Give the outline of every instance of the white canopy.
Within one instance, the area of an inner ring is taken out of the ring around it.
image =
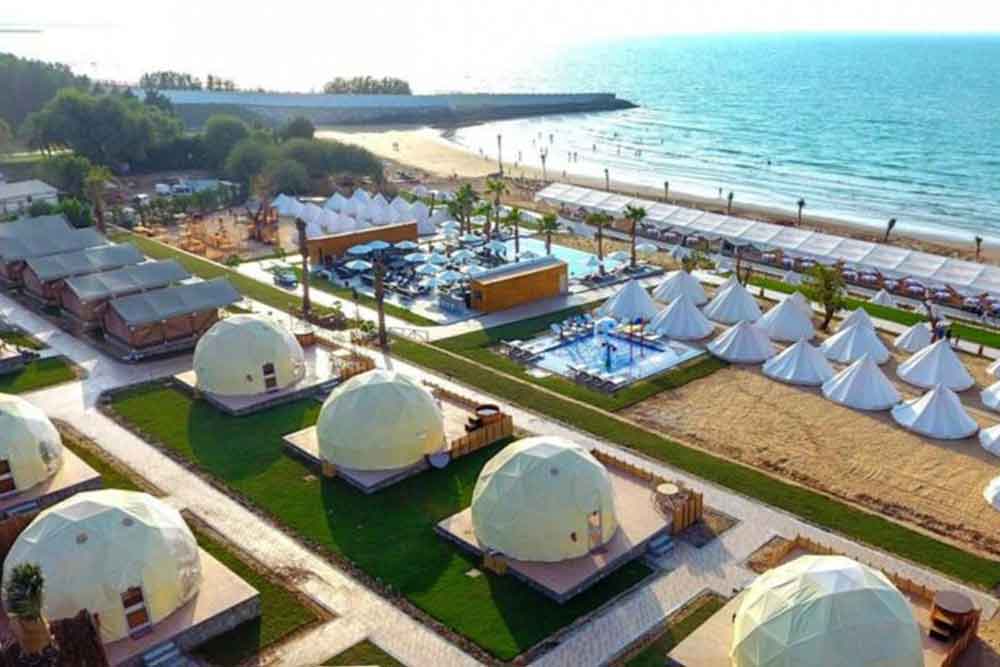
[[[942,339],[919,351],[897,367],[897,375],[904,381],[912,385],[927,389],[941,384],[955,391],[965,391],[975,384],[975,380],[962,363],[946,339]]]
[[[988,408],[996,411],[1000,411],[1000,382],[996,382],[985,389],[980,394],[983,404]]]
[[[342,212],[344,206],[347,202],[347,200],[341,193],[337,192],[327,200],[327,207],[337,212]]]
[[[800,305],[790,298],[782,301],[773,307],[756,322],[757,326],[764,330],[771,339],[776,341],[793,342],[803,339],[812,339],[815,335],[815,330],[810,316],[805,315]]]
[[[827,381],[822,386],[822,392],[827,399],[850,408],[869,411],[887,410],[901,401],[902,397],[896,388],[879,368],[869,355],[865,355],[857,361]]]
[[[984,489],[983,494],[984,499],[995,509],[1000,510],[1000,476],[990,481]]]
[[[426,204],[421,201],[416,201],[411,205],[409,212],[409,217],[414,219],[418,222],[427,221],[429,220],[429,210]]]
[[[842,321],[838,327],[837,331],[842,331],[856,324],[860,324],[870,329],[875,330],[874,323],[868,313],[862,308],[858,308],[847,315]]]
[[[486,549],[495,550],[511,558],[527,561],[556,562],[583,556],[613,538],[618,526],[613,488],[607,470],[585,449],[566,439],[555,436],[525,438],[508,446],[490,460],[481,471],[474,490],[471,507],[472,523],[478,540]],[[591,538],[591,519],[596,519],[600,541],[593,545]]]
[[[890,354],[874,330],[860,322],[845,329],[842,329],[822,343],[821,349],[826,357],[832,361],[845,364],[855,362],[863,356],[868,355],[878,364],[882,364],[888,361]]]
[[[670,305],[653,318],[649,325],[648,329],[672,339],[681,340],[701,340],[713,334],[714,328],[712,324],[696,306],[694,302],[687,294],[682,293],[674,299]]]
[[[254,395],[283,389],[301,380],[306,374],[305,354],[297,340],[291,333],[269,318],[245,314],[231,316],[221,320],[211,327],[197,343],[193,363],[198,388],[203,391],[224,396]]]
[[[781,300],[784,301],[790,301],[800,308],[805,316],[811,319],[814,314],[810,301],[805,297],[803,293],[799,291],[795,291]]]
[[[375,194],[371,201],[375,205],[381,208],[387,207],[389,202],[388,201],[381,192]]]
[[[892,408],[892,418],[903,427],[931,438],[949,440],[968,438],[979,430],[978,424],[968,415],[956,394],[945,385],[937,385],[921,397],[908,401]]]
[[[682,295],[687,295],[696,306],[701,306],[709,301],[699,280],[686,271],[679,270],[668,273],[664,280],[653,290],[653,297],[662,302],[669,303]]]
[[[1000,358],[992,363],[986,368],[986,372],[993,376],[993,377],[1000,378]]]
[[[310,203],[304,205],[302,212],[297,216],[308,224],[311,223],[317,223],[324,215],[324,209],[314,204]]]
[[[899,350],[907,352],[912,354],[917,352],[931,344],[932,340],[932,334],[930,325],[926,322],[920,322],[908,328],[894,339],[894,347]]]
[[[741,321],[728,329],[715,340],[709,343],[707,347],[712,354],[726,361],[733,363],[760,363],[777,354],[777,350],[771,342],[764,331],[746,321]]]
[[[761,311],[755,299],[741,284],[737,283],[717,293],[704,309],[705,315],[712,320],[724,324],[734,324],[738,322],[756,322],[761,316]]]
[[[16,492],[24,491],[48,479],[58,471],[63,462],[63,447],[60,434],[42,410],[18,396],[0,394],[0,459],[8,463]]]
[[[891,294],[884,289],[881,289],[869,299],[870,303],[882,306],[893,307],[897,306]]]
[[[882,573],[843,556],[819,556],[805,555],[764,573],[744,593],[735,617],[730,655],[733,667],[920,667],[924,665],[921,634],[908,601]]]
[[[402,198],[401,196],[397,195],[390,203],[391,207],[399,212],[408,212],[410,206],[409,202]]]
[[[359,202],[366,205],[371,199],[371,195],[366,190],[362,189],[356,189],[353,194],[351,199],[356,202]]]
[[[150,621],[155,625],[196,596],[201,583],[200,551],[194,537],[177,510],[164,502],[144,493],[114,490],[103,490],[80,493],[40,513],[18,537],[4,563],[4,584],[17,564],[38,563],[45,578],[44,612],[48,619],[70,618],[83,609],[100,616],[100,638],[107,644],[126,637],[130,634],[121,597],[131,588],[140,588]]]
[[[341,214],[349,216],[356,216],[358,211],[358,202],[352,199],[348,199],[343,202],[340,209]],[[364,203],[362,202],[360,207],[364,208]]]
[[[800,339],[794,344],[763,364],[763,373],[767,376],[779,381],[796,385],[819,386],[834,376],[834,371],[820,351],[805,339]]]
[[[640,283],[633,279],[628,282],[617,294],[606,301],[596,312],[599,316],[610,316],[621,322],[629,323],[639,321],[649,322],[658,314],[659,308]]]
[[[1000,423],[991,427],[980,430],[979,435],[980,443],[984,450],[996,456],[1000,456]]]

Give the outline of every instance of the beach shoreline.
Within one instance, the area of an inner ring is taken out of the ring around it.
[[[317,129],[317,137],[359,145],[373,152],[399,170],[419,170],[423,174],[414,174],[430,184],[452,189],[463,181],[480,181],[497,172],[499,166],[496,160],[479,156],[447,138],[448,131],[427,127],[373,125],[341,127],[324,126]],[[948,238],[927,232],[897,228],[890,235],[889,244],[931,253],[970,260],[976,259],[974,242]],[[810,214],[807,208],[802,217],[802,228],[868,241],[883,242],[884,231],[863,223],[830,216]],[[737,200],[733,204],[732,215],[755,220],[787,225],[797,225],[797,213],[779,207],[742,203]],[[726,214],[726,199],[699,196],[670,189],[669,203]],[[663,201],[664,190],[611,179],[611,191],[627,195]],[[605,179],[548,169],[547,179],[597,189],[605,189]],[[542,170],[531,166],[515,165],[505,161],[504,170],[509,175],[542,181]],[[983,244],[979,260],[984,263],[997,263],[1000,259],[1000,245],[987,239]]]

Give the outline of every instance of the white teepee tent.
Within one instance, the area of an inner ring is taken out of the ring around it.
[[[821,390],[827,399],[842,405],[856,409],[869,411],[886,410],[900,402],[901,396],[896,388],[868,355],[865,356],[824,383]]]
[[[783,382],[796,385],[819,386],[834,376],[835,372],[819,350],[803,338],[763,364],[763,373],[770,378]]]
[[[682,295],[688,296],[696,306],[701,306],[709,301],[699,280],[683,269],[669,273],[653,292],[654,298],[665,303],[670,303]]]
[[[648,327],[652,331],[676,340],[699,340],[710,336],[714,330],[713,325],[696,306],[693,300],[686,294],[682,294],[673,300],[667,308],[654,317]]]
[[[741,321],[750,322],[756,322],[761,316],[761,311],[755,299],[743,286],[737,283],[718,293],[704,308],[704,313],[709,319],[724,324],[734,324]]]
[[[793,342],[803,339],[812,339],[816,334],[810,317],[805,315],[800,306],[790,299],[786,299],[774,306],[757,321],[757,326],[764,330],[772,340],[778,341]]]
[[[871,297],[868,301],[873,304],[882,306],[895,307],[895,302],[891,295],[884,289],[880,289],[876,294]]]
[[[996,456],[1000,456],[1000,423],[988,428],[980,430],[979,435],[980,443],[984,450]]]
[[[941,384],[955,391],[963,391],[973,386],[976,382],[959,359],[947,340],[942,339],[916,353],[897,367],[897,377],[910,384],[927,390]]]
[[[979,426],[966,412],[957,395],[950,388],[939,384],[922,396],[898,405],[892,409],[892,417],[897,423],[911,431],[936,439],[953,440],[970,437],[978,431]]]
[[[986,368],[986,372],[996,378],[1000,379],[1000,358],[992,363]]]
[[[1000,510],[1000,477],[996,477],[984,488],[983,495],[984,499],[995,509]]]
[[[733,363],[761,363],[777,354],[777,350],[763,331],[750,323],[745,321],[741,321],[731,327],[715,340],[708,344],[707,349],[714,355],[726,361]]]
[[[996,382],[982,391],[980,395],[982,403],[988,408],[996,411],[1000,411],[1000,382]]]
[[[932,340],[932,335],[929,323],[925,322],[921,322],[910,327],[894,339],[894,346],[896,349],[910,353],[916,353],[931,344]]]
[[[867,312],[862,308],[858,308],[848,314],[839,325],[837,330],[842,331],[856,324],[861,324],[867,328],[874,330],[875,328],[874,324]]]
[[[889,360],[889,352],[873,329],[866,326],[862,323],[858,323],[846,329],[841,330],[822,343],[821,349],[826,357],[831,361],[847,364],[855,362],[863,356],[868,355],[878,364],[882,364]]]
[[[596,311],[599,316],[610,316],[621,322],[629,323],[639,321],[649,322],[658,314],[659,308],[640,283],[631,279],[618,293],[609,299]]]
[[[782,301],[790,301],[800,308],[805,316],[811,319],[814,314],[811,303],[801,291],[796,291],[791,294],[783,298]]]

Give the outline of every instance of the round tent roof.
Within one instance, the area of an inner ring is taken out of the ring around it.
[[[892,409],[892,417],[901,426],[917,433],[931,438],[947,440],[963,439],[971,436],[979,430],[978,423],[968,415],[957,395],[946,386],[939,384],[922,396],[898,405]]]
[[[838,332],[822,343],[821,349],[826,357],[831,361],[846,364],[852,363],[864,356],[869,356],[878,364],[882,364],[888,361],[890,355],[888,350],[878,336],[874,329],[859,321],[847,328],[841,327]]]
[[[728,329],[716,339],[707,345],[708,352],[731,363],[760,363],[776,355],[777,351],[764,331],[746,321],[741,321]]]
[[[920,631],[907,600],[882,573],[842,556],[802,556],[760,576],[744,593],[735,618],[731,656],[733,667],[913,667],[924,666]]]
[[[811,303],[802,292],[796,291],[780,300],[782,301],[790,301],[800,308],[805,316],[811,319],[814,314]]]
[[[850,408],[873,411],[889,409],[901,401],[902,397],[896,388],[879,368],[868,354],[827,381],[822,386],[822,392],[827,399]]]
[[[419,462],[424,456],[440,451],[445,444],[444,422],[442,414],[433,396],[409,377],[390,371],[377,369],[356,376],[334,389],[323,405],[316,427],[321,458],[337,466],[358,470],[388,470],[406,467]]]
[[[692,299],[686,294],[681,294],[674,298],[669,306],[654,317],[648,328],[671,339],[682,340],[701,340],[713,334],[714,328],[712,324],[697,307]]]
[[[895,307],[895,302],[891,294],[884,289],[880,289],[876,294],[871,297],[868,301],[873,304],[889,307]]]
[[[303,350],[292,334],[271,320],[253,315],[235,315],[219,321],[200,339],[196,347],[193,364],[197,379],[197,387],[202,391],[225,396],[255,395],[290,386],[305,376],[306,368]],[[272,377],[276,384],[269,386]]]
[[[84,608],[101,616],[101,639],[106,643],[129,636],[121,595],[131,588],[140,587],[150,620],[155,625],[196,596],[201,582],[200,552],[194,537],[177,510],[148,494],[115,490],[103,490],[78,494],[40,513],[18,537],[4,563],[4,584],[16,565],[33,562],[40,566],[46,581],[44,612],[49,619],[69,618]]]
[[[865,309],[860,307],[855,310],[850,312],[842,321],[836,331],[842,331],[856,324],[861,324],[873,330],[875,329],[874,323]]]
[[[816,335],[810,315],[805,314],[799,304],[790,298],[781,301],[761,317],[756,323],[772,340],[788,342],[793,342],[803,339],[811,339]]]
[[[653,296],[658,300],[669,303],[683,295],[688,296],[696,306],[701,306],[709,301],[699,280],[686,271],[678,270],[669,273],[653,292]]]
[[[741,284],[736,283],[717,293],[704,309],[704,313],[709,319],[724,324],[734,324],[738,322],[756,322],[761,316],[761,311],[755,299]]]
[[[986,368],[986,372],[994,377],[1000,379],[1000,358],[992,363]]]
[[[484,548],[500,552],[514,559],[529,561],[556,562],[583,556],[612,539],[618,527],[612,485],[607,470],[587,451],[569,440],[553,436],[542,436],[523,439],[508,446],[488,462],[479,475],[474,491],[471,509],[473,526],[478,540]],[[599,544],[592,543],[591,528],[599,539]]]
[[[900,379],[912,385],[926,389],[941,384],[955,391],[963,391],[972,387],[976,383],[946,339],[942,339],[937,342],[922,349],[898,366],[897,373]]]
[[[60,435],[43,411],[19,397],[0,393],[0,459],[8,462],[16,490],[23,491],[48,479],[57,472],[62,463],[63,449]]]
[[[796,385],[813,386],[819,386],[834,376],[834,372],[830,365],[820,351],[803,338],[763,364],[763,373],[770,378],[783,382]]]
[[[894,339],[894,346],[895,348],[912,354],[918,352],[932,343],[932,333],[929,323],[925,322],[920,322],[908,328]]]
[[[597,309],[596,313],[600,316],[610,316],[621,322],[633,322],[639,320],[648,322],[655,318],[660,309],[639,282],[633,279],[628,281],[618,292]]]
[[[1000,410],[1000,382],[996,382],[985,389],[980,394],[982,403],[988,408],[995,411]]]

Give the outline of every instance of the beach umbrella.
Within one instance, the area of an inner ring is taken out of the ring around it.
[[[449,220],[441,224],[440,228],[445,231],[460,231],[461,227],[460,223],[453,220]]]
[[[430,256],[429,262],[433,264],[443,265],[448,263],[448,259],[445,255],[441,253],[435,252]]]
[[[648,243],[641,243],[636,246],[636,253],[646,255],[657,253],[659,249],[655,244],[646,242]]]
[[[374,240],[367,244],[369,248],[375,251],[380,251],[385,250],[391,247],[389,243],[379,240]]]
[[[479,243],[483,241],[483,236],[473,233],[469,233],[464,235],[460,239],[463,243],[467,243],[472,244]]]
[[[394,249],[409,251],[416,250],[419,248],[418,244],[413,241],[409,240],[405,240],[394,244]]]
[[[421,252],[413,252],[415,253],[410,253],[404,256],[404,260],[409,263],[416,264],[422,264],[428,262],[431,256],[429,254]]]
[[[373,250],[370,246],[362,244],[350,247],[347,252],[353,256],[363,256],[369,254]]]
[[[455,261],[464,262],[473,259],[476,255],[475,253],[469,250],[465,249],[460,249],[451,253],[450,258]]]
[[[451,270],[447,270],[437,275],[438,281],[446,284],[456,282],[464,279],[465,277],[462,273]]]
[[[439,241],[432,244],[431,248],[434,252],[443,253],[448,249],[445,243]]]
[[[435,275],[441,270],[439,266],[433,264],[427,263],[426,264],[422,264],[416,267],[415,272],[420,275]]]
[[[506,244],[500,241],[492,240],[484,246],[491,251],[497,254],[502,254],[506,255],[508,248]]]
[[[372,264],[366,261],[362,260],[353,260],[346,263],[345,266],[348,269],[355,272],[361,272],[370,270],[372,268]]]

